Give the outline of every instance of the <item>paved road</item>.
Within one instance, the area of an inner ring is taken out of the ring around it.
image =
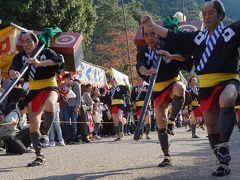
[[[78,179],[86,180],[101,179],[112,179],[116,180],[121,179],[138,179],[143,180],[147,179],[154,180],[175,180],[187,179],[191,180],[206,179],[220,179],[211,177],[210,174],[215,168],[215,159],[210,149],[206,136],[206,132],[197,129],[200,139],[192,139],[191,134],[186,132],[185,128],[178,128],[176,137],[171,137],[171,150],[174,166],[166,168],[159,168],[155,166],[163,159],[158,156],[162,155],[158,141],[156,132],[151,133],[152,140],[133,141],[131,136],[127,136],[122,142],[113,142],[113,138],[107,138],[88,144],[82,144],[70,145],[63,147],[55,147],[43,149],[47,159],[47,163],[43,166],[30,168],[25,166],[29,161],[34,159],[34,154],[26,154],[19,156],[7,156],[0,152],[1,163],[0,164],[0,180],[19,179],[33,179],[46,180],[51,179],[62,180],[69,179],[67,180]],[[240,134],[237,128],[235,128],[231,141],[232,163],[231,172],[230,176],[219,178],[222,179],[240,180]]]

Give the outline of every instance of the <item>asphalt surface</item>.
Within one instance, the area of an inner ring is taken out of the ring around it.
[[[186,128],[178,128],[176,136],[170,136],[171,144],[170,148],[173,161],[173,167],[161,168],[156,167],[163,157],[158,141],[156,132],[151,132],[151,140],[144,139],[139,141],[134,141],[132,136],[125,136],[123,141],[117,142],[113,142],[113,138],[106,138],[87,144],[77,144],[73,145],[50,147],[43,150],[47,160],[45,165],[37,167],[26,167],[27,164],[34,159],[34,154],[30,153],[17,156],[9,155],[5,155],[4,152],[0,152],[0,180],[34,179],[45,180],[51,179],[62,180],[72,180],[79,179],[83,180],[104,179],[116,180],[121,179],[138,179],[143,180],[147,179],[154,180],[178,180],[185,179],[194,180],[219,179],[240,180],[240,134],[236,126],[231,139],[231,151],[232,155],[231,172],[229,176],[217,178],[210,176],[211,172],[215,170],[216,164],[216,159],[213,155],[206,137],[206,132],[198,128],[197,133],[201,138],[192,140],[190,132],[186,132]]]

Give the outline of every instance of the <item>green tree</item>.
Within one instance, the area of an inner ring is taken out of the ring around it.
[[[127,50],[127,46],[126,42],[124,21],[123,12],[121,1],[111,0],[99,0],[95,2],[97,14],[97,22],[95,28],[94,34],[90,45],[85,51],[85,59],[90,62],[95,64],[102,65],[108,64],[112,61],[118,59],[118,66],[121,66],[119,70],[123,71],[126,70],[126,66],[123,65],[128,61]],[[126,21],[127,28],[129,32],[128,33],[132,32],[136,32],[139,25],[139,20],[141,16],[141,4],[136,2],[132,2],[124,5]],[[129,41],[133,44],[133,40],[134,36],[131,36]],[[135,52],[131,52],[134,59],[135,59]],[[116,37],[120,38],[122,39],[117,39]]]
[[[172,1],[166,0],[150,0],[152,1],[146,0],[136,0],[144,5],[142,6],[143,10],[150,12],[156,15],[160,16],[164,18],[168,16],[174,15],[176,12],[184,10],[183,11],[183,12],[187,18],[188,19],[190,20],[199,19],[198,15],[199,13],[199,6],[196,0],[182,0],[184,1],[178,0],[170,0]],[[182,1],[184,6],[185,7],[182,7]]]
[[[29,0],[12,0],[10,1],[0,0],[0,16],[5,23],[13,22],[28,29],[39,30],[45,27],[54,26],[60,27],[63,31],[82,32],[84,35],[84,40],[87,45],[90,42],[91,36],[93,32],[96,21],[96,13],[95,8],[92,0],[39,0],[35,1]]]

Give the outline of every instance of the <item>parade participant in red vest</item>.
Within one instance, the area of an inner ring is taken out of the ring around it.
[[[36,159],[32,162],[27,165],[29,166],[36,166],[45,164],[45,159],[43,154],[41,150],[41,140],[45,139],[48,135],[48,133],[53,121],[53,117],[54,107],[58,100],[58,94],[59,94],[56,80],[55,75],[57,73],[64,61],[63,57],[55,53],[53,50],[45,48],[36,59],[31,58],[31,56],[37,49],[38,43],[38,39],[35,34],[29,32],[25,32],[20,35],[20,39],[23,49],[23,51],[17,54],[14,58],[10,68],[9,75],[11,79],[18,78],[20,69],[27,63],[31,65],[24,77],[25,81],[29,82],[29,86],[30,90],[25,100],[25,103],[28,108],[28,116],[30,123],[30,135],[31,139],[36,155]],[[41,132],[40,131],[41,118],[43,114],[43,107],[44,109],[44,121],[42,125]],[[44,139],[41,139],[41,135],[47,136],[42,138]]]

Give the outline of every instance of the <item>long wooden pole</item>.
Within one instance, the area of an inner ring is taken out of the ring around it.
[[[144,102],[141,113],[140,117],[138,121],[138,122],[134,136],[134,140],[138,140],[140,139],[141,131],[143,127],[145,117],[146,113],[148,107],[150,102],[153,89],[155,82],[157,78],[157,74],[153,75],[150,78],[148,89],[147,93],[145,97]],[[163,56],[159,55],[155,66],[156,71],[158,72],[162,59],[162,57]]]

